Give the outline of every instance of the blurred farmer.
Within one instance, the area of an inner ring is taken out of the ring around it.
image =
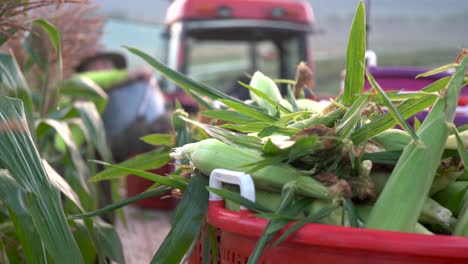
[[[103,89],[108,94],[108,101],[102,116],[106,132],[106,136],[115,162],[121,162],[135,155],[143,153],[155,148],[141,141],[140,137],[153,133],[167,133],[171,128],[170,120],[166,112],[164,98],[151,71],[147,70],[127,71],[127,64],[125,58],[117,53],[103,52],[83,60],[76,69],[78,76],[88,77]],[[100,182],[100,207],[112,203],[111,187],[108,181]],[[106,221],[113,222],[114,214],[103,216]]]
[[[121,54],[113,52],[102,52],[85,59],[78,66],[76,70],[80,76],[88,77],[105,90],[109,97],[107,105],[103,115],[103,119],[109,144],[114,158],[118,163],[135,155],[151,150],[151,146],[138,139],[142,136],[153,133],[166,133],[171,129],[170,122],[165,109],[165,101],[163,95],[158,86],[155,78],[151,71],[145,68],[134,71],[127,71],[127,66],[126,59]]]

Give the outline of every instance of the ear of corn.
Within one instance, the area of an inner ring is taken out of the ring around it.
[[[437,202],[430,198],[426,198],[425,202],[420,215],[418,219],[420,223],[437,224],[445,227],[449,227],[452,215],[451,211],[441,205]]]
[[[250,149],[234,147],[215,139],[211,138],[177,148],[171,156],[177,158],[187,157],[193,164],[197,168],[206,175],[210,175],[214,169],[221,168],[237,171],[248,172],[250,168],[246,164],[258,163],[265,159],[257,152]],[[289,165],[280,163],[281,164],[270,165],[256,171],[249,173],[252,177],[256,187],[261,189],[277,191],[281,190],[286,183],[295,181],[298,186],[298,193],[305,196],[329,200],[333,198],[331,191],[321,183],[309,176],[302,173]]]
[[[457,143],[456,136],[454,135],[450,135],[447,140],[446,147],[446,149],[451,149],[456,150],[457,148]],[[463,142],[464,147],[467,148],[468,148],[468,130],[466,130],[464,131],[459,133],[459,135]]]
[[[366,227],[380,229],[411,232],[414,228],[424,203],[425,198],[429,193],[430,187],[442,155],[447,138],[449,133],[450,125],[453,121],[457,105],[458,99],[463,83],[466,65],[468,65],[468,58],[464,58],[450,82],[447,88],[442,91],[442,97],[436,101],[435,105],[424,121],[417,133],[419,140],[410,142],[405,148],[398,162],[383,191],[379,197],[366,223]]]
[[[250,86],[257,89],[261,91],[271,98],[275,102],[281,102],[282,98],[281,94],[276,84],[273,80],[258,71],[253,74],[251,81]],[[267,110],[270,115],[274,115],[277,111],[276,108],[267,101],[261,98],[256,95],[250,90],[250,95],[251,99],[255,101],[259,105],[263,107]]]
[[[402,150],[406,147],[405,146],[409,144],[411,140],[411,136],[406,132],[402,130],[396,129],[389,129],[372,138],[373,142],[374,141],[388,151]]]
[[[357,205],[356,208],[358,212],[360,219],[365,222],[368,218],[372,209],[372,206],[370,205]],[[419,222],[417,222],[414,229],[414,233],[425,234],[432,235],[434,234]]]

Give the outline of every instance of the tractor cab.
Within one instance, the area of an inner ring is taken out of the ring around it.
[[[311,6],[305,1],[296,0],[176,0],[169,7],[165,21],[167,27],[165,32],[166,44],[166,62],[170,67],[195,79],[211,86],[229,93],[241,99],[245,99],[244,89],[237,84],[237,79],[248,83],[248,75],[252,75],[257,69],[274,78],[294,79],[296,65],[301,61],[305,61],[312,67],[312,60],[309,48],[309,36],[314,30],[315,22]],[[177,87],[172,81],[162,84],[170,100],[177,98],[187,107],[196,107],[195,103]]]

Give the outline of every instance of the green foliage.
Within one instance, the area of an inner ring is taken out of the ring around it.
[[[43,29],[55,49],[58,63],[57,69],[50,69],[41,63],[46,61],[25,43],[23,45],[30,57],[29,61],[38,65],[42,70],[37,78],[43,80],[50,70],[56,70],[57,82],[43,87],[30,87],[12,54],[0,52],[0,169],[0,196],[2,217],[0,217],[0,226],[10,223],[14,229],[0,230],[1,237],[5,237],[16,246],[0,247],[0,254],[8,259],[10,263],[18,263],[19,259],[23,259],[28,263],[94,263],[97,256],[102,260],[105,256],[119,263],[123,263],[122,246],[113,226],[106,224],[98,217],[91,218],[80,224],[66,220],[66,215],[81,213],[85,210],[97,210],[97,188],[87,180],[96,172],[96,164],[84,162],[89,159],[95,159],[96,151],[104,161],[112,162],[112,156],[106,142],[104,127],[99,113],[103,111],[107,101],[107,95],[95,84],[84,77],[61,81],[62,64],[60,32],[49,22],[40,19],[32,22]],[[61,193],[68,199],[61,199]],[[33,102],[32,94],[37,95]]]

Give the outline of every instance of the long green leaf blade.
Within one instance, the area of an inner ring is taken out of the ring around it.
[[[250,210],[257,212],[272,212],[272,211],[257,203],[251,201],[243,197],[238,193],[224,189],[218,189],[210,187],[207,187],[208,190],[213,193],[221,197],[225,200],[229,200],[235,202],[233,203],[239,204],[245,207]]]
[[[138,155],[130,159],[125,161],[118,164],[119,166],[131,169],[141,170],[145,170],[156,169],[168,163],[171,159],[169,155],[169,148],[159,148],[154,150]],[[91,178],[91,181],[98,181],[110,179],[115,179],[124,176],[128,175],[128,172],[113,167],[109,167]]]
[[[105,93],[103,89],[90,79],[84,76],[77,76],[70,79],[65,80],[60,83],[60,91],[61,95],[71,96],[75,98],[88,99],[93,102],[94,102],[99,112],[102,112],[105,108],[108,98],[107,94]]]
[[[266,114],[259,110],[249,107],[242,103],[238,103],[234,101],[221,99],[220,101],[222,102],[236,111],[240,113],[255,119],[259,121],[269,122],[273,122],[277,121],[277,118],[271,116]]]
[[[79,113],[84,125],[87,129],[87,133],[92,141],[91,142],[95,147],[101,156],[101,159],[107,162],[113,162],[112,154],[107,143],[104,125],[99,113],[96,107],[93,103],[84,101],[79,101],[74,103],[74,107]]]
[[[140,138],[143,141],[149,144],[157,146],[172,146],[174,141],[175,141],[174,136],[170,134],[149,134],[151,135],[147,135]]]
[[[144,199],[152,197],[160,196],[166,193],[171,189],[171,187],[163,186],[159,186],[159,187],[149,190],[128,198],[122,200],[94,211],[88,212],[81,214],[71,215],[67,218],[72,219],[80,219],[92,217],[99,216],[118,209],[138,201]]]
[[[407,132],[412,136],[413,140],[418,140],[417,136],[413,130],[405,120],[405,118],[401,115],[384,91],[369,72],[370,71],[366,71],[367,77],[372,86],[384,100],[384,103],[390,113],[394,118],[399,125],[404,128],[406,132]]]
[[[2,53],[0,51],[0,87],[8,89],[8,96],[14,97],[22,100],[24,105],[26,117],[28,121],[28,125],[31,133],[34,135],[34,127],[32,114],[33,112],[33,104],[30,89],[22,72],[13,54],[9,53],[10,54]]]
[[[169,177],[165,177],[157,174],[144,171],[140,170],[132,169],[116,165],[113,165],[105,162],[99,161],[95,161],[96,163],[114,168],[115,168],[124,172],[128,175],[128,174],[132,174],[160,184],[175,188],[185,189],[186,186],[185,183],[178,180],[173,179]],[[99,179],[95,177],[93,177],[90,181],[95,182],[104,179]]]
[[[212,99],[227,99],[243,104],[243,102],[220,91],[213,88],[207,86],[201,83],[191,79],[180,73],[171,69],[165,65],[156,60],[147,54],[135,48],[124,46],[127,50],[138,56],[144,60],[156,69],[161,73],[176,83],[186,91],[192,90],[197,93],[208,97]]]
[[[366,33],[365,26],[366,22],[364,5],[362,1],[360,1],[355,17],[352,24],[347,51],[345,85],[343,97],[343,103],[346,105],[350,105],[354,102],[356,95],[361,94],[364,86],[364,68],[365,62],[366,40]]]
[[[378,117],[374,120],[368,124],[356,130],[351,134],[350,138],[355,144],[359,144],[376,135],[390,128],[394,127],[397,123],[391,115],[390,112],[386,114]],[[433,104],[436,99],[435,97],[427,97],[422,99],[410,99],[400,104],[397,108],[398,110],[404,118],[408,118],[422,111]],[[436,81],[421,90],[428,92],[436,92],[442,90],[446,86],[450,79],[450,77],[446,77]]]
[[[32,139],[27,126],[21,101],[5,97],[0,97],[0,126],[3,128],[0,131],[0,165],[9,170],[10,174],[27,193],[26,201],[36,228],[48,252],[56,263],[83,263],[83,258],[68,226],[60,200],[59,192],[52,184],[46,174],[41,159]]]
[[[195,172],[192,177],[189,185],[173,216],[172,228],[169,233],[152,259],[151,264],[181,263],[180,262],[201,229],[208,206],[208,192],[205,188],[208,184],[208,178]]]
[[[433,70],[428,71],[424,73],[417,75],[416,78],[425,77],[426,77],[437,74],[437,73],[446,72],[447,70],[455,68],[455,67],[459,65],[456,63],[451,63],[453,64],[448,64],[437,68]]]
[[[36,229],[32,218],[25,203],[26,195],[25,191],[9,174],[7,170],[0,170],[0,201],[2,201],[8,212],[10,218],[16,230],[16,233],[22,246],[24,255],[28,263],[47,263],[47,258],[44,246]]]
[[[38,19],[34,21],[34,24],[38,25],[46,32],[50,39],[53,46],[56,51],[57,55],[57,62],[58,70],[57,68],[58,73],[57,78],[60,82],[61,78],[63,65],[62,64],[62,52],[60,34],[59,30],[53,25],[47,21],[43,19]]]

